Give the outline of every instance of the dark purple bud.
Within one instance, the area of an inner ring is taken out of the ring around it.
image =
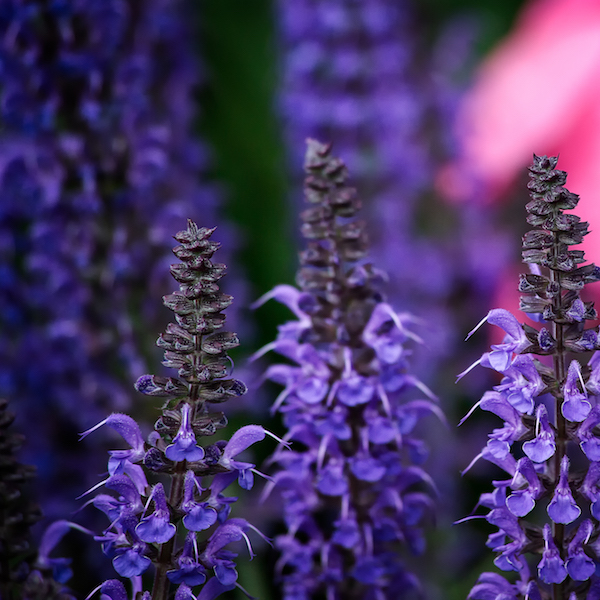
[[[586,309],[585,305],[581,299],[577,298],[571,305],[566,312],[565,315],[569,321],[581,322],[585,317]]]
[[[546,352],[550,352],[556,345],[556,341],[548,330],[543,326],[538,333],[538,344],[542,350]]]

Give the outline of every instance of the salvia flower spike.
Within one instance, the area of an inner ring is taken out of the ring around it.
[[[180,244],[172,250],[181,262],[170,266],[179,289],[163,298],[164,304],[174,312],[175,322],[169,324],[156,343],[164,350],[164,366],[177,370],[177,376],[143,375],[136,383],[135,388],[146,396],[163,398],[162,413],[146,443],[137,423],[128,415],[115,413],[81,435],[86,436],[105,425],[117,432],[128,445],[127,449],[110,451],[107,479],[93,489],[103,486],[118,495],[98,494],[92,503],[107,515],[111,524],[97,539],[119,575],[136,580],[154,565],[154,582],[152,591],[143,592],[143,600],[191,599],[197,597],[214,598],[237,585],[235,554],[224,548],[231,542],[245,540],[251,552],[247,532],[255,528],[241,518],[228,518],[235,498],[223,496],[222,491],[236,479],[244,490],[252,487],[255,465],[237,460],[236,456],[269,433],[260,425],[247,425],[235,432],[230,439],[210,444],[200,442],[228,425],[225,414],[208,408],[244,394],[246,390],[244,383],[231,377],[232,363],[226,352],[239,344],[236,334],[222,331],[226,316],[222,312],[233,300],[220,291],[218,283],[225,273],[225,265],[211,261],[220,244],[210,239],[214,229],[200,228],[189,220],[187,229],[176,234],[175,238]],[[107,581],[93,591],[115,600],[127,600],[124,585],[116,579]],[[168,476],[168,483],[152,482],[159,473]]]
[[[407,372],[405,343],[414,336],[409,330],[412,317],[398,313],[384,301],[376,286],[386,277],[365,260],[368,246],[364,224],[354,218],[361,205],[353,189],[346,184],[347,172],[344,163],[331,155],[330,147],[309,139],[305,162],[305,196],[309,207],[301,213],[302,233],[308,245],[300,254],[297,287],[279,285],[262,299],[274,298],[290,307],[297,319],[280,327],[278,338],[265,349],[277,351],[294,363],[273,365],[267,370],[266,377],[286,387],[274,404],[277,412],[281,413],[292,445],[292,452],[277,451],[272,459],[277,465],[273,487],[283,499],[287,532],[276,540],[281,556],[277,568],[286,600],[324,596],[330,600],[374,598],[393,598],[412,593],[420,587],[416,577],[407,570],[398,551],[400,547],[418,554],[423,551],[422,525],[432,511],[434,485],[421,466],[427,455],[426,449],[413,430],[420,418],[432,412],[444,419],[429,388]]]
[[[588,224],[575,215],[564,211],[576,208],[579,198],[565,188],[566,173],[556,169],[557,157],[534,156],[528,187],[532,199],[527,205],[527,221],[533,228],[524,235],[522,257],[532,269],[519,278],[520,308],[541,323],[538,328],[521,323],[505,309],[493,309],[484,320],[503,329],[506,335],[502,343],[496,345],[476,363],[499,372],[503,379],[475,405],[492,412],[504,421],[503,429],[495,430],[480,456],[495,464],[508,473],[509,481],[494,481],[495,493],[482,495],[479,505],[490,509],[485,519],[499,530],[489,536],[488,544],[496,553],[495,566],[504,571],[516,571],[520,577],[516,584],[495,573],[483,573],[468,597],[474,600],[497,598],[555,600],[592,600],[598,597],[600,578],[596,573],[599,562],[597,539],[599,532],[600,439],[597,426],[600,422],[598,375],[599,353],[598,327],[589,326],[588,321],[598,318],[592,303],[580,296],[586,284],[600,281],[600,269],[593,264],[585,264],[584,252],[571,247],[581,243],[588,230]]]

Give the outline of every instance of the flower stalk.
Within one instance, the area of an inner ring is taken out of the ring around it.
[[[119,576],[137,579],[153,564],[155,569],[152,591],[143,593],[144,600],[168,600],[176,587],[175,598],[192,599],[201,585],[204,596],[214,598],[236,586],[235,554],[224,548],[229,542],[247,540],[246,530],[254,528],[243,519],[228,517],[235,499],[221,494],[236,478],[243,489],[251,489],[254,464],[235,460],[236,456],[269,433],[258,425],[245,425],[228,440],[202,444],[201,439],[212,436],[228,424],[225,415],[211,407],[246,393],[246,385],[231,377],[231,362],[226,351],[240,344],[236,334],[220,331],[226,319],[222,311],[231,304],[233,298],[220,292],[218,283],[225,273],[225,264],[211,262],[219,244],[210,239],[214,229],[199,228],[190,220],[187,229],[174,236],[180,244],[173,251],[181,262],[170,267],[180,289],[163,298],[164,304],[174,312],[175,320],[158,339],[157,345],[164,350],[164,366],[177,370],[177,378],[145,374],[136,381],[136,389],[143,394],[164,399],[161,415],[147,441],[143,441],[139,425],[129,416],[115,413],[82,435],[87,435],[102,425],[107,425],[119,433],[130,446],[129,450],[111,450],[108,479],[103,483],[107,489],[117,491],[119,498],[104,494],[97,495],[92,503],[109,517],[111,524],[98,538]],[[126,598],[122,583],[110,579],[97,589],[102,593]],[[148,479],[155,479],[158,474],[167,475],[169,482],[168,495],[161,482],[150,485]]]
[[[531,272],[520,276],[520,308],[541,324],[539,328],[519,324],[515,317],[503,309],[492,309],[485,320],[502,328],[507,336],[476,362],[501,373],[503,380],[476,405],[504,419],[504,427],[494,431],[480,456],[497,465],[511,476],[510,480],[494,482],[495,492],[481,496],[480,504],[490,509],[486,519],[500,530],[490,536],[487,544],[497,552],[495,563],[500,570],[518,572],[520,579],[513,584],[493,573],[483,573],[468,598],[482,600],[504,594],[503,598],[535,600],[591,600],[598,598],[599,578],[595,573],[599,560],[597,513],[596,509],[599,455],[596,451],[600,438],[595,428],[599,421],[598,387],[600,351],[597,327],[587,323],[598,318],[592,302],[582,300],[581,293],[587,284],[600,281],[600,269],[593,264],[584,265],[584,253],[571,247],[580,243],[588,232],[588,224],[575,215],[564,212],[576,207],[579,197],[565,189],[566,173],[556,169],[557,157],[534,156],[528,187],[532,200],[527,204],[528,222],[534,228],[523,236],[523,260],[531,266]],[[538,505],[545,506],[545,511],[533,510]]]
[[[275,452],[272,459],[278,466],[273,482],[282,499],[287,530],[276,542],[281,554],[276,570],[286,600],[326,596],[330,600],[349,600],[405,597],[421,589],[418,580],[405,565],[401,549],[420,555],[424,550],[422,527],[433,510],[434,484],[421,466],[428,451],[413,431],[417,422],[430,412],[442,416],[432,393],[408,371],[406,342],[415,335],[409,331],[411,316],[397,313],[383,298],[378,288],[386,275],[365,261],[369,247],[364,224],[355,218],[360,206],[355,190],[346,184],[347,172],[343,162],[331,154],[330,146],[309,139],[305,161],[305,198],[309,207],[301,213],[301,231],[308,245],[301,253],[296,287],[279,285],[258,302],[273,298],[287,305],[299,319],[282,325],[276,340],[267,346],[295,363],[274,365],[267,370],[266,377],[284,386],[272,409],[282,414],[288,438],[294,444],[292,452]]]

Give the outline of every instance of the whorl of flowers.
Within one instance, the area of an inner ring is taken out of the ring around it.
[[[224,548],[231,542],[243,539],[250,545],[246,533],[253,526],[241,518],[228,518],[236,498],[223,496],[224,490],[237,479],[243,490],[253,486],[254,464],[236,460],[237,455],[265,437],[266,431],[259,424],[241,427],[230,439],[202,445],[198,439],[211,436],[228,424],[224,414],[208,408],[246,393],[246,385],[230,377],[231,361],[226,352],[239,344],[236,334],[220,331],[225,321],[223,310],[231,304],[233,298],[220,292],[218,282],[225,273],[226,265],[210,261],[219,244],[210,239],[214,229],[199,228],[188,220],[188,228],[174,236],[180,244],[173,251],[182,262],[171,266],[171,273],[179,284],[179,290],[163,298],[164,304],[175,313],[175,320],[158,339],[157,345],[164,349],[164,365],[177,370],[178,377],[144,375],[137,380],[136,389],[144,394],[165,399],[161,414],[146,444],[136,422],[128,415],[115,413],[82,435],[87,435],[105,424],[121,435],[129,445],[128,449],[111,451],[108,466],[109,477],[101,485],[118,495],[98,494],[92,503],[107,515],[111,524],[98,539],[119,575],[135,580],[154,563],[155,571],[152,593],[144,592],[143,599],[164,600],[171,597],[171,586],[178,587],[174,598],[189,600],[195,597],[193,589],[203,586],[197,598],[213,598],[236,585],[235,553]],[[123,586],[118,580],[110,580],[99,586],[100,592],[115,600],[127,597]],[[167,475],[170,484],[166,487],[164,478],[150,486],[146,477],[157,474]]]
[[[600,346],[597,326],[589,326],[588,321],[598,319],[592,303],[582,300],[581,293],[586,284],[600,281],[600,269],[593,264],[584,264],[584,252],[570,248],[582,242],[589,224],[564,211],[576,208],[579,198],[564,187],[567,173],[556,169],[557,157],[534,156],[528,187],[532,199],[527,205],[527,222],[534,228],[523,236],[523,260],[531,266],[531,272],[520,276],[519,289],[522,293],[520,308],[540,321],[540,327],[522,326],[511,313],[502,309],[492,309],[484,320],[505,330],[505,338],[476,362],[503,374],[500,382],[475,405],[500,417],[504,424],[490,434],[488,442],[480,455],[505,471],[510,478],[494,482],[494,491],[482,495],[479,504],[489,509],[486,520],[499,529],[489,536],[487,545],[496,552],[495,565],[502,571],[516,571],[519,577],[515,584],[496,573],[484,573],[471,591],[469,599],[592,600],[600,598],[600,579],[596,573],[600,554],[598,543],[600,512],[600,407]]]
[[[375,288],[383,273],[361,261],[368,251],[364,223],[353,219],[361,205],[353,188],[346,186],[347,171],[342,161],[331,156],[330,147],[309,139],[305,162],[305,196],[310,206],[302,214],[302,232],[308,247],[300,253],[301,266],[297,278],[299,289],[285,285],[278,286],[262,299],[274,298],[288,306],[299,319],[282,325],[276,341],[268,346],[295,363],[274,365],[267,370],[266,377],[285,387],[272,408],[282,414],[294,450],[274,453],[273,459],[278,465],[274,483],[283,500],[287,532],[276,540],[281,556],[277,568],[286,599],[303,599],[325,593],[330,600],[346,598],[395,598],[418,587],[417,579],[405,568],[399,552],[403,546],[416,553],[423,552],[422,523],[432,509],[432,482],[420,466],[428,453],[412,430],[423,415],[440,409],[420,394],[432,396],[425,386],[407,372],[405,343],[411,335],[405,327],[410,317],[396,313]],[[409,400],[405,392],[411,389],[416,391]]]

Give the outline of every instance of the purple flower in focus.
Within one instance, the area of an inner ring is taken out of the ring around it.
[[[208,408],[246,392],[243,382],[230,378],[228,350],[240,344],[236,334],[221,331],[225,318],[223,311],[233,299],[220,292],[217,283],[224,274],[224,265],[210,261],[219,245],[210,239],[214,229],[200,228],[189,220],[187,229],[176,234],[175,254],[182,262],[171,266],[171,273],[179,284],[179,290],[163,298],[164,303],[175,312],[175,322],[168,325],[156,344],[164,349],[164,365],[177,370],[177,378],[148,375],[137,379],[136,388],[143,394],[165,398],[161,414],[145,444],[139,427],[131,417],[117,412],[84,433],[84,437],[104,424],[118,431],[131,449],[110,451],[108,478],[90,490],[94,491],[103,485],[119,495],[99,494],[91,502],[109,517],[110,526],[96,537],[118,574],[135,580],[134,594],[142,593],[140,576],[153,565],[154,579],[151,600],[186,599],[211,600],[234,587],[237,580],[236,555],[225,547],[231,542],[245,540],[253,557],[246,531],[255,528],[243,519],[228,517],[236,497],[224,497],[223,491],[237,479],[242,488],[250,490],[255,465],[236,460],[237,455],[269,434],[285,446],[284,442],[258,425],[248,425],[240,428],[227,440],[201,445],[199,439],[213,435],[228,424],[224,414]],[[122,586],[107,583],[93,591],[112,593],[120,600]],[[162,479],[149,487],[148,480],[155,481],[158,472]],[[150,592],[144,592],[141,597],[150,600]]]
[[[579,199],[565,188],[566,173],[556,169],[557,158],[534,156],[529,185],[531,200],[527,205],[528,223],[534,228],[523,236],[523,260],[533,266],[531,272],[521,276],[519,288],[522,293],[520,308],[527,313],[540,315],[549,326],[538,329],[520,323],[506,311],[497,308],[484,319],[501,326],[507,334],[503,344],[493,346],[478,362],[502,373],[505,378],[469,410],[468,417],[477,406],[490,410],[503,419],[504,427],[493,432],[488,443],[479,456],[499,466],[512,476],[511,481],[494,481],[494,492],[482,495],[479,504],[489,509],[486,519],[500,530],[488,537],[488,544],[497,554],[494,562],[500,570],[517,570],[523,584],[516,589],[492,574],[485,574],[473,588],[469,598],[485,600],[503,598],[549,600],[599,597],[597,552],[598,520],[600,513],[600,447],[597,427],[600,422],[600,410],[595,396],[600,392],[597,351],[586,365],[581,355],[597,348],[597,330],[586,326],[586,321],[598,318],[592,305],[581,300],[579,294],[586,284],[600,281],[600,270],[593,264],[584,265],[584,253],[571,247],[581,243],[589,227],[574,214],[563,212],[576,207]],[[538,557],[537,576],[531,576],[526,556],[529,552]],[[550,499],[545,506],[548,520],[540,524],[542,512],[536,507],[545,497]],[[588,509],[594,519],[578,520]],[[552,360],[536,359],[535,354]],[[515,460],[521,451],[525,456]]]

